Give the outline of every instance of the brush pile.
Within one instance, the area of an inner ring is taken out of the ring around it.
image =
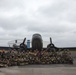
[[[52,50],[49,51],[49,53],[47,50],[43,50],[41,51],[37,50],[31,51],[33,50],[21,51],[14,51],[16,50],[7,51],[1,50],[0,53],[0,67],[15,66],[20,66],[30,64],[73,64],[73,57],[72,59],[71,54],[69,50],[65,50],[61,51],[60,50],[56,52],[55,50],[50,51]]]

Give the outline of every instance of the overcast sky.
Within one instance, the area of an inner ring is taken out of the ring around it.
[[[40,33],[42,35],[43,41],[47,41],[47,42],[49,41],[49,37],[52,37],[53,41],[53,44],[54,42],[55,46],[60,47],[76,47],[76,0],[0,0],[0,45],[3,46],[8,46],[8,42],[12,40],[19,39],[24,39],[22,38],[27,37],[27,39],[31,39],[33,34],[36,33]]]

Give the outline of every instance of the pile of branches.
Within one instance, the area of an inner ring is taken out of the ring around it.
[[[43,50],[41,51],[37,50],[31,51],[33,50],[21,51],[16,51],[12,50],[10,51],[4,51],[0,52],[0,67],[15,66],[19,66],[29,64],[73,64],[73,57],[72,59],[71,54],[69,50],[58,51],[56,52],[55,50],[51,50],[48,52],[47,50]]]

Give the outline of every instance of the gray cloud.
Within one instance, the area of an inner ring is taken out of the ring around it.
[[[6,19],[0,19],[0,26],[4,28],[5,29],[16,29],[18,27],[24,26],[25,27],[27,23],[27,19],[24,17],[20,15],[20,16],[12,18]]]
[[[54,17],[58,16],[64,12],[68,9],[68,7],[67,3],[65,3],[61,1],[59,2],[57,2],[51,5],[46,6],[42,7],[41,6],[39,10],[42,14],[43,15],[49,17]]]
[[[47,41],[48,44],[49,42],[49,37],[52,37],[53,39],[53,43],[54,41],[55,45],[59,47],[76,46],[76,20],[75,22],[76,18],[76,1],[74,0],[44,0],[46,1],[42,0],[31,0],[33,1],[29,0],[28,1],[26,0],[0,0],[0,45],[7,46],[8,46],[8,41],[16,39],[24,39],[22,38],[27,37],[27,39],[31,39],[33,34],[36,33],[40,33],[42,36],[44,41]],[[43,42],[45,43],[47,42]]]

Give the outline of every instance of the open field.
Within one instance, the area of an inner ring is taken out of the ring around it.
[[[76,52],[74,51],[70,52],[72,53],[72,57],[74,58],[74,63],[75,64],[71,65],[67,64],[69,65],[65,64],[66,65],[62,64],[58,64],[44,65],[33,65],[19,66],[21,67],[16,66],[4,68],[0,68],[0,75],[76,75]]]

